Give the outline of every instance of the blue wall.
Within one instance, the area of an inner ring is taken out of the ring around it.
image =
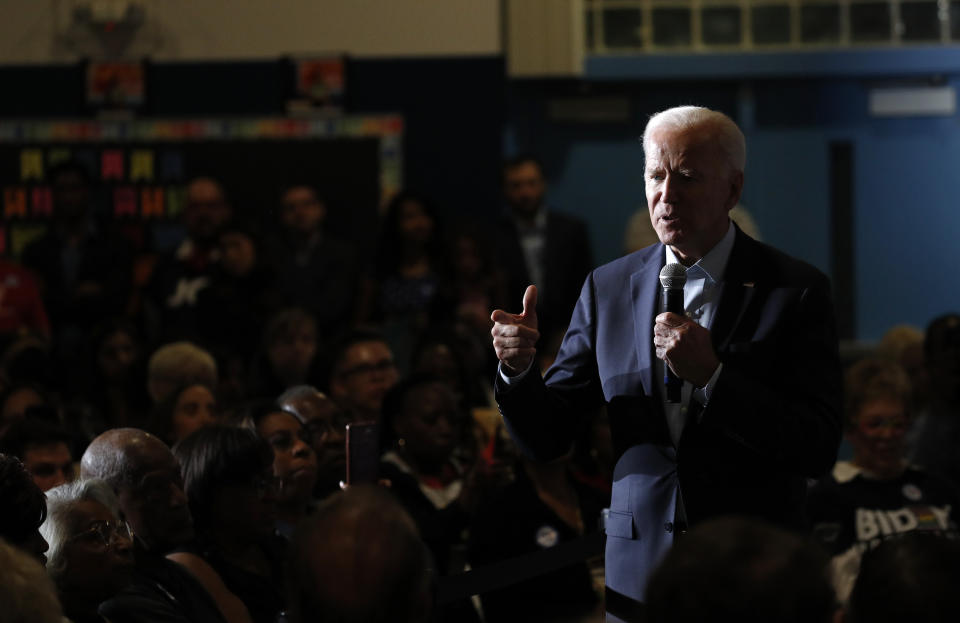
[[[893,119],[868,116],[869,89],[901,81],[936,79],[960,87],[960,56],[956,50],[935,48],[924,51],[837,52],[815,56],[774,55],[745,69],[746,77],[735,78],[737,61],[734,57],[697,64],[684,57],[587,63],[588,80],[511,84],[508,93],[508,123],[505,142],[507,151],[532,150],[544,157],[553,204],[590,222],[597,263],[613,259],[621,253],[624,224],[632,211],[643,205],[642,150],[637,140],[648,113],[679,103],[696,103],[725,111],[741,123],[748,141],[747,179],[743,202],[753,214],[766,241],[831,273],[833,268],[831,228],[829,150],[832,141],[846,141],[853,145],[855,339],[874,341],[893,324],[908,323],[922,327],[940,313],[960,310],[960,280],[953,275],[960,238],[960,211],[955,207],[960,189],[960,119],[953,117]],[[546,119],[547,102],[554,97],[614,96],[630,99],[631,119],[620,123],[559,124]],[[883,67],[896,67],[895,76]],[[665,74],[681,79],[664,81]]]

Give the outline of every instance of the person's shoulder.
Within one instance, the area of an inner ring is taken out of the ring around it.
[[[829,280],[825,273],[810,263],[790,255],[783,251],[766,243],[756,240],[739,231],[735,244],[734,251],[743,267],[762,274],[781,285],[807,287],[817,284],[828,284]]]
[[[953,483],[938,474],[915,465],[910,465],[904,470],[903,479],[904,483],[916,485],[927,495],[936,499],[931,501],[951,501],[960,502],[960,492]]]
[[[662,244],[658,243],[625,255],[604,264],[594,269],[593,278],[599,282],[614,280],[628,279],[634,273],[651,262],[662,263],[664,248]]]

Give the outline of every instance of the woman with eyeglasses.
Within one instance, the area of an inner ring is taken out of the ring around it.
[[[133,569],[132,535],[126,523],[119,519],[118,502],[111,488],[103,481],[91,479],[64,484],[47,491],[47,517],[39,529],[51,547],[47,553],[47,570],[55,584],[66,617],[74,623],[101,622],[106,620],[98,614],[98,605],[117,593],[129,583]]]
[[[196,542],[191,546],[167,557],[185,566],[212,595],[228,622],[274,623],[283,608],[282,577],[284,542],[274,532],[279,484],[273,473],[274,456],[270,446],[252,431],[242,428],[215,426],[200,429],[177,444],[172,450],[180,464],[188,503],[194,522]]]

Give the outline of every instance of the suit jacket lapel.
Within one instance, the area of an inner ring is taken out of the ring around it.
[[[718,306],[711,330],[712,342],[718,353],[723,351],[732,338],[754,295],[756,272],[752,259],[754,241],[737,228],[735,242],[724,274]]]
[[[654,381],[653,324],[659,297],[659,272],[664,262],[665,252],[662,245],[655,245],[641,259],[642,263],[631,276],[630,284],[634,313],[635,332],[634,341],[641,373],[641,380],[646,394],[652,396],[658,395]]]

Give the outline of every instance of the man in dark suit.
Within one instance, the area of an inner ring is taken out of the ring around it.
[[[329,235],[324,229],[328,208],[313,187],[305,184],[296,184],[286,188],[282,193],[279,213],[280,231],[268,241],[266,256],[276,275],[278,295],[284,305],[302,307],[316,317],[320,336],[327,340],[336,339],[344,332],[352,316],[360,270],[359,261],[350,245]]]
[[[594,270],[585,282],[556,362],[544,377],[530,369],[537,339],[536,288],[526,289],[522,314],[494,311],[494,345],[501,363],[496,390],[501,412],[522,449],[545,461],[568,451],[579,419],[600,403],[607,405],[617,455],[607,532],[606,569],[608,620],[635,620],[640,617],[647,577],[675,540],[688,526],[722,514],[751,514],[787,526],[800,525],[806,478],[820,476],[832,467],[840,438],[840,376],[835,325],[827,278],[816,269],[749,238],[731,223],[727,214],[741,196],[746,142],[734,122],[720,112],[681,106],[652,116],[644,135],[646,193],[652,223],[661,242]],[[685,314],[659,313],[661,292],[658,274],[666,262],[686,266]],[[683,382],[682,399],[676,403],[667,402],[662,382],[667,365]]]
[[[577,300],[583,280],[593,267],[593,262],[587,227],[584,222],[574,217],[548,209],[545,200],[546,186],[540,162],[532,156],[522,155],[508,161],[503,168],[504,193],[507,209],[498,226],[497,245],[498,259],[506,277],[508,290],[518,292],[531,283],[537,285],[540,295],[539,317],[541,333],[547,338],[564,329]]]

